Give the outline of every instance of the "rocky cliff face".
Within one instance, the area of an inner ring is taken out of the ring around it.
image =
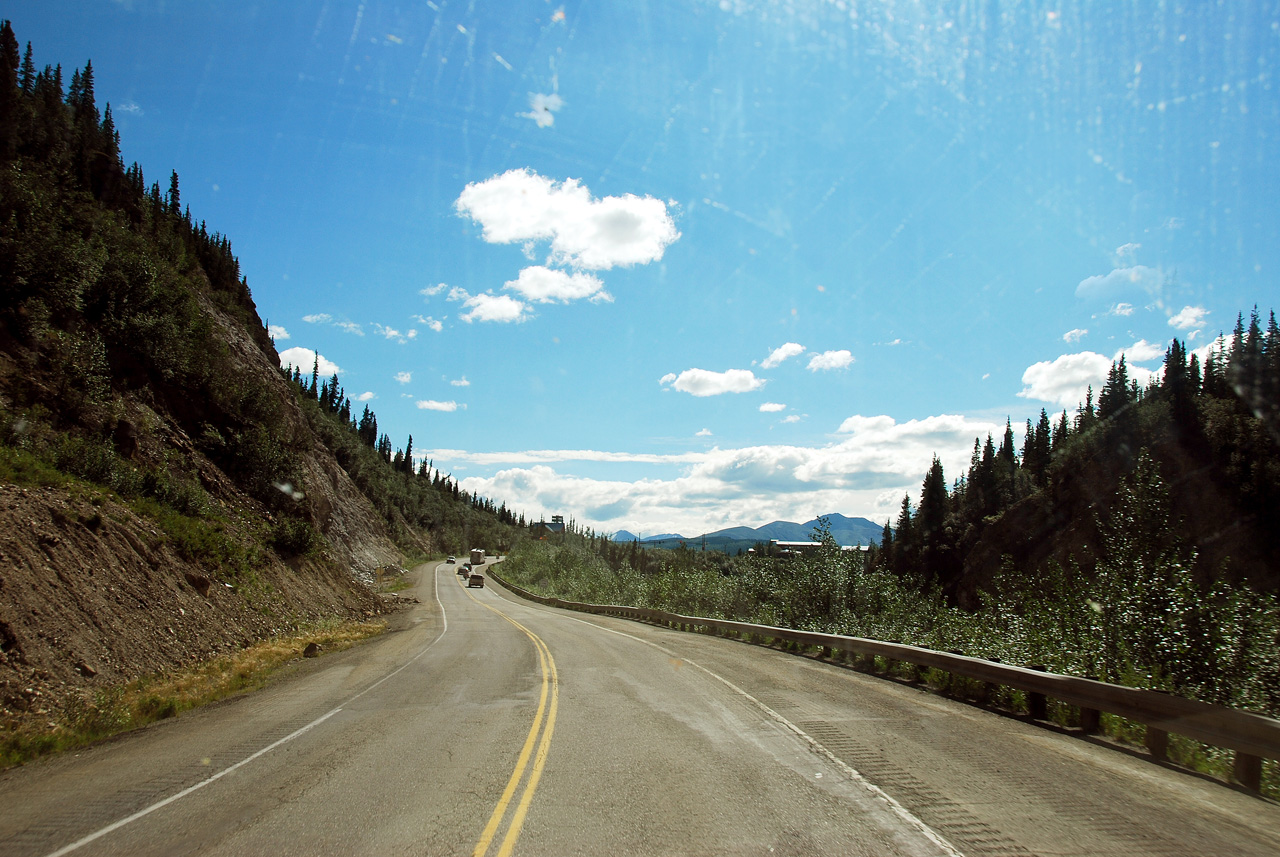
[[[38,487],[0,486],[0,718],[31,719],[56,710],[73,695],[198,662],[303,624],[327,618],[367,618],[385,611],[384,603],[370,586],[376,567],[399,564],[404,557],[388,535],[386,524],[327,449],[314,436],[289,385],[276,369],[274,348],[258,344],[242,325],[204,298],[201,304],[229,355],[225,364],[246,386],[266,391],[279,415],[278,439],[294,453],[302,485],[287,486],[325,543],[318,549],[285,560],[266,547],[261,535],[273,525],[273,513],[202,452],[202,445],[173,413],[162,395],[147,387],[120,395],[98,420],[97,433],[118,435],[121,422],[129,427],[115,442],[138,472],[168,472],[201,488],[210,514],[185,520],[197,529],[188,536],[169,533],[158,521],[110,492],[85,483]],[[0,377],[0,404],[9,410],[13,401],[5,386],[25,361],[11,346]],[[30,377],[23,396],[30,400]]]

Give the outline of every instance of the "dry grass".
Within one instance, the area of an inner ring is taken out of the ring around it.
[[[283,667],[303,657],[304,651],[311,642],[320,647],[320,654],[335,653],[386,631],[386,622],[329,622],[303,630],[293,635],[263,641],[228,656],[215,658],[191,669],[139,679],[122,686],[100,689],[67,700],[57,717],[16,717],[0,722],[0,769],[96,741],[215,701],[263,687]]]

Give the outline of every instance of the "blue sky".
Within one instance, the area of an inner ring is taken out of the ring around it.
[[[472,489],[532,516],[563,514],[600,531],[699,533],[833,512],[885,521],[938,455],[950,480],[963,474],[975,438],[1040,414],[1072,411],[1122,352],[1137,376],[1154,369],[1173,335],[1201,349],[1255,304],[1274,307],[1280,262],[1280,104],[1274,70],[1280,55],[1280,10],[1276,3],[967,3],[711,0],[604,2],[45,2],[6,4],[20,43],[32,42],[36,64],[94,65],[98,106],[110,102],[128,161],[165,186],[173,169],[194,217],[228,236],[281,353],[310,367],[315,352],[352,398],[367,401],[397,448],[412,434],[415,448]]]

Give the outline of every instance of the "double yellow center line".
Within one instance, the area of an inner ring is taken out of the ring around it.
[[[497,614],[523,632],[533,643],[538,654],[542,682],[537,712],[512,774],[473,852],[473,857],[485,857],[507,815],[515,794],[523,780],[524,786],[506,829],[505,834],[496,853],[497,857],[509,857],[514,848],[545,765],[554,728],[558,704],[558,676],[554,660],[544,642],[528,628],[501,611],[472,597],[475,602]],[[532,756],[532,767],[528,766]]]

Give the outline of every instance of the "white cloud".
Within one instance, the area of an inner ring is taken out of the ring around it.
[[[326,313],[316,313],[303,316],[302,320],[307,323],[328,323],[332,321],[332,316]]]
[[[1202,307],[1185,306],[1180,312],[1170,318],[1168,324],[1173,327],[1180,330],[1189,330],[1203,325],[1209,312],[1206,308]]]
[[[699,397],[704,397],[730,393],[740,393],[752,391],[764,385],[765,380],[756,378],[751,370],[732,369],[721,373],[695,368],[682,371],[678,376],[671,372],[659,380],[661,385],[671,384],[674,389]]]
[[[1136,341],[1133,345],[1117,350],[1112,359],[1118,361],[1122,355],[1126,357],[1126,364],[1145,362],[1164,357],[1166,348],[1158,344],[1150,343],[1144,339]]]
[[[435,296],[449,287],[444,283],[439,283],[434,286],[425,287],[418,292],[425,297]]]
[[[457,410],[459,406],[455,401],[420,400],[416,402],[417,409],[430,410],[444,412],[453,412]]]
[[[364,336],[364,332],[362,328],[359,324],[352,322],[333,322],[334,325],[345,332],[354,334],[360,336]]]
[[[667,246],[680,237],[673,220],[662,200],[630,194],[593,199],[588,189],[574,178],[559,183],[526,169],[509,171],[481,182],[466,185],[455,204],[456,211],[482,225],[484,239],[491,243],[520,243],[550,241],[550,262],[580,269],[603,270],[660,260]]]
[[[555,93],[550,94],[530,93],[530,112],[518,114],[520,117],[533,119],[539,127],[549,127],[553,125],[555,120],[554,113],[563,107],[564,103],[560,96]]]
[[[403,333],[398,330],[375,322],[374,327],[375,333],[400,344],[405,344],[410,340],[415,339],[417,335],[417,330],[411,329]]]
[[[1139,292],[1151,295],[1158,294],[1163,282],[1163,275],[1159,270],[1140,265],[1129,267],[1118,267],[1107,274],[1089,277],[1081,281],[1076,288],[1077,297],[1088,299],[1110,299]]]
[[[733,525],[759,525],[772,520],[806,521],[819,514],[837,511],[878,521],[896,516],[903,493],[918,497],[922,480],[936,453],[949,480],[964,473],[975,439],[1004,430],[1001,424],[954,415],[943,415],[899,424],[889,417],[852,417],[844,422],[854,430],[837,442],[820,448],[780,445],[658,456],[576,450],[511,453],[497,461],[489,454],[470,454],[458,459],[451,450],[432,450],[426,453],[447,470],[455,461],[475,461],[483,455],[489,464],[514,463],[510,469],[500,469],[491,477],[467,477],[461,487],[488,496],[503,497],[509,507],[523,509],[526,514],[566,514],[603,532],[624,528],[637,532],[678,532],[691,536]],[[572,458],[595,461],[641,461],[661,466],[683,465],[682,470],[668,477],[621,481],[583,478],[559,472],[552,464]]]
[[[290,339],[290,336],[286,328],[280,325],[269,325],[268,328],[269,335],[276,341],[281,341]]]
[[[711,430],[707,428],[704,428],[694,434],[697,437],[706,437],[713,436]]]
[[[300,347],[293,347],[279,353],[281,367],[292,369],[298,367],[304,375],[309,375],[316,364],[318,357],[318,369],[321,376],[326,377],[336,374],[340,374],[342,370],[334,363],[311,349]]]
[[[1120,302],[1111,307],[1105,315],[1125,317],[1131,316],[1135,308],[1130,303]]]
[[[774,368],[789,358],[803,353],[805,349],[802,345],[792,342],[788,342],[773,350],[761,363],[761,367],[765,369]]]
[[[1077,342],[1088,334],[1088,330],[1078,328],[1069,331],[1063,335],[1062,339],[1066,342],[1071,343]]]
[[[449,382],[452,386],[459,387],[466,387],[470,386],[471,382],[464,376],[460,378]]]
[[[419,314],[411,317],[416,321],[434,332],[441,332],[443,328],[443,324],[441,320],[437,320],[430,316],[424,316]]]
[[[1137,250],[1141,248],[1141,244],[1131,242],[1122,245],[1116,249],[1115,254],[1116,263],[1123,263],[1132,260],[1136,254]]]
[[[1096,394],[1105,382],[1112,364],[1111,358],[1091,351],[1062,355],[1051,361],[1038,362],[1027,368],[1022,377],[1023,389],[1017,393],[1019,397],[1049,402],[1065,408],[1072,408],[1085,400],[1086,388],[1092,385]]]
[[[846,368],[856,360],[849,350],[835,350],[813,355],[808,364],[807,369],[814,372]]]
[[[376,398],[376,394],[371,391],[367,391],[363,393],[356,397],[356,401],[365,402],[372,400]]]
[[[395,380],[401,384],[407,384],[411,382],[412,378],[412,373],[409,371],[400,371],[395,376]]]
[[[793,414],[787,416],[780,421],[785,424],[789,424],[798,422],[802,419],[800,415]]]
[[[113,108],[115,113],[126,113],[132,115],[139,116],[144,115],[144,111],[136,102],[129,100]]]
[[[1137,365],[1164,356],[1164,351],[1160,346],[1140,340],[1130,346],[1119,350],[1111,357],[1090,351],[1062,355],[1051,361],[1038,362],[1027,368],[1022,377],[1023,389],[1017,393],[1019,397],[1049,402],[1064,408],[1073,408],[1084,402],[1088,386],[1092,386],[1096,395],[1106,383],[1112,364],[1124,356],[1129,377],[1143,387],[1157,371]]]
[[[543,303],[559,302],[564,303],[585,298],[594,302],[614,300],[605,289],[602,281],[593,275],[585,273],[569,273],[540,266],[532,266],[523,269],[516,280],[506,282],[504,288],[514,290],[528,300]]]
[[[787,405],[780,403],[766,402],[760,405],[758,411],[767,413],[784,411]]]
[[[494,295],[485,293],[467,297],[463,302],[464,306],[472,309],[458,317],[469,323],[474,321],[507,323],[524,321],[530,317],[528,307],[525,303],[507,295]]]

